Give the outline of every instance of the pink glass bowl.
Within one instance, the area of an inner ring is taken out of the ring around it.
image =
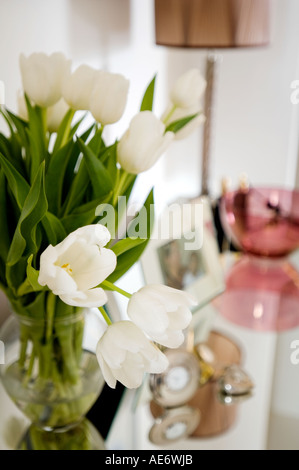
[[[299,247],[299,191],[293,191],[284,189],[264,188],[252,188],[245,190],[240,190],[226,194],[222,199],[221,212],[221,217],[224,229],[233,242],[245,252],[260,256],[271,257],[280,257],[288,254]]]
[[[299,326],[299,273],[286,257],[299,246],[299,191],[291,191],[284,189],[262,188],[250,188],[229,193],[223,197],[221,209],[221,216],[224,229],[227,235],[243,252],[241,259],[234,264],[227,274],[226,279],[226,289],[223,295],[217,299],[216,304],[221,314],[230,321],[244,327],[262,331],[281,331]]]

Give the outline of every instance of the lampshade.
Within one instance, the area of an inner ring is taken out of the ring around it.
[[[263,46],[269,44],[270,28],[270,6],[271,0],[155,0],[155,15],[156,43],[160,45],[182,47],[207,48],[226,48]]]

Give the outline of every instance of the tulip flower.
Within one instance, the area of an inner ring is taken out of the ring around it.
[[[206,82],[200,73],[198,69],[191,69],[178,78],[173,87],[171,91],[170,96],[172,104],[176,107],[183,108],[189,108],[198,103],[205,90],[206,86]]]
[[[162,285],[149,285],[142,288],[130,298],[127,311],[129,318],[154,341],[164,346],[171,348],[177,348],[184,342],[184,336],[182,330],[188,327],[191,321],[192,317],[189,307],[196,304],[195,300],[188,293]]]
[[[124,111],[127,100],[129,86],[129,82],[123,75],[110,73],[105,71],[98,71],[96,79],[93,89],[90,96],[89,109],[96,120],[103,126],[117,122],[121,117]]]
[[[202,112],[199,105],[194,105],[189,108],[177,108],[173,109],[171,105],[168,107],[162,116],[161,119],[165,124],[167,126],[174,122],[185,118],[191,116],[198,114],[199,115],[194,118],[187,124],[185,126],[175,133],[175,140],[179,140],[183,139],[187,137],[198,127],[205,122],[205,117]]]
[[[34,53],[26,58],[22,53],[20,57],[20,66],[22,78],[23,88],[28,97],[37,105],[44,107],[48,107],[54,105],[61,97],[61,89],[64,78],[69,71],[70,63],[62,53],[54,53],[49,56],[44,53]]]
[[[154,373],[161,373],[166,370],[168,363],[166,356],[152,343],[146,337],[140,329],[130,321],[119,321],[109,326],[98,342],[96,354],[105,380],[111,388],[115,388],[117,380],[129,388],[136,388],[140,386],[145,372]]]
[[[120,140],[117,149],[117,159],[123,169],[129,173],[138,174],[147,170],[153,166],[160,157],[168,148],[174,137],[174,132],[165,132],[165,125],[150,111],[144,111],[137,114],[132,120],[128,129]]]
[[[113,251],[104,247],[110,239],[110,234],[107,228],[101,225],[97,224],[84,226],[69,234],[62,242],[55,246],[49,245],[41,255],[40,260],[40,271],[38,281],[40,285],[46,286],[65,303],[73,306],[84,307],[99,307],[103,305],[107,302],[107,297],[103,289],[95,287],[102,283],[114,270],[116,266],[116,257]]]
[[[80,65],[72,74],[70,73],[66,76],[62,86],[62,94],[65,100],[72,109],[79,110],[89,110],[90,99],[91,91],[93,88],[97,75],[97,71],[91,67],[87,65]]]

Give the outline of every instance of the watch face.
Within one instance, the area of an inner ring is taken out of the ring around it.
[[[169,361],[169,365],[165,372],[161,374],[151,374],[149,379],[150,389],[153,395],[154,400],[160,405],[167,408],[182,405],[192,398],[196,391],[199,385],[200,373],[199,364],[194,355],[185,350],[177,349],[175,350],[166,350],[165,353]]]
[[[199,424],[200,420],[200,413],[197,409],[187,406],[166,410],[165,412],[161,417],[157,418],[149,433],[149,438],[152,443],[159,445],[169,444],[188,437],[195,431]]]

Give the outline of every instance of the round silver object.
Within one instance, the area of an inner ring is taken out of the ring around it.
[[[240,366],[236,365],[231,366],[227,367],[218,381],[218,388],[219,392],[225,395],[232,396],[238,396],[250,394],[254,386],[253,382],[248,375]]]
[[[252,397],[252,393],[249,393],[241,395],[228,395],[224,393],[218,392],[217,397],[220,402],[221,403],[227,406],[236,405],[240,404],[246,401],[250,398]]]
[[[198,388],[200,376],[200,370],[198,361],[193,354],[181,349],[177,349],[175,350],[166,350],[165,353],[169,361],[169,365],[166,371],[161,374],[151,374],[149,378],[149,384],[154,400],[163,407],[168,408],[182,405],[192,398]]]
[[[149,433],[149,440],[156,445],[162,445],[169,444],[188,437],[193,433],[198,426],[200,421],[200,414],[199,410],[188,406],[185,406],[166,410],[162,416],[157,418]]]

